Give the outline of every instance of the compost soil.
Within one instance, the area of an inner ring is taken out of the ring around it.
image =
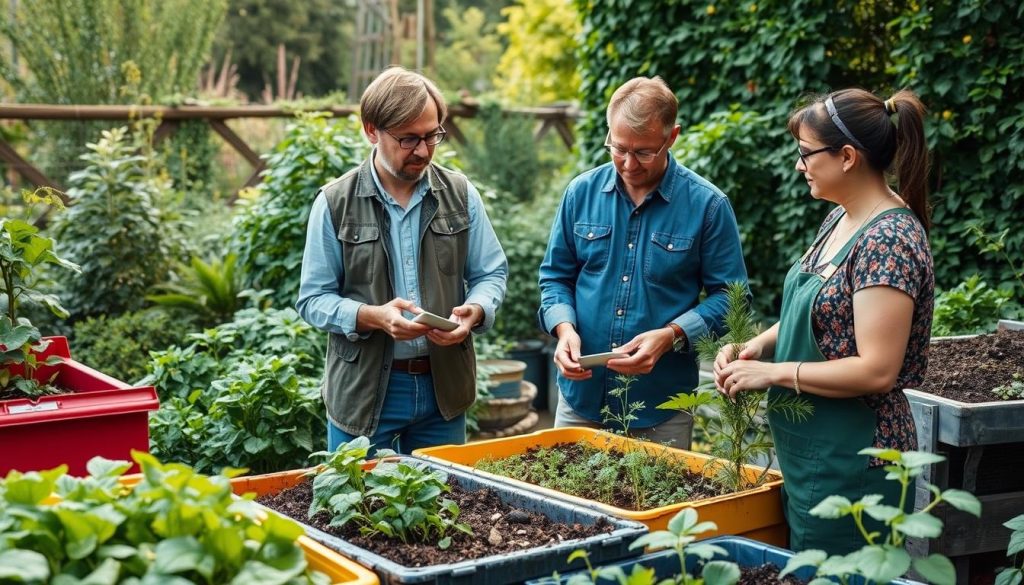
[[[741,577],[737,585],[776,585],[780,584],[787,585],[803,585],[807,582],[799,579],[791,575],[788,575],[780,581],[778,577],[780,568],[770,562],[759,567],[741,568]]]
[[[1019,380],[1024,378],[1024,330],[1002,330],[995,333],[962,339],[936,341],[931,344],[926,378],[919,390],[961,402],[972,403],[999,401],[998,397],[991,392],[993,388],[1010,384],[1017,374]]]
[[[726,489],[699,473],[692,472],[684,464],[680,464],[676,478],[676,484],[688,486],[690,495],[686,501],[692,501],[704,499],[728,493]],[[623,509],[637,511],[636,504],[636,495],[629,482],[622,478],[612,496],[611,501],[602,500],[603,502]],[[560,443],[549,448],[563,452],[566,457],[566,464],[583,463],[589,456],[582,446],[578,443]],[[521,457],[529,464],[538,461],[537,453],[540,447],[527,449]],[[538,485],[543,478],[533,477],[519,477],[517,479]],[[623,457],[623,453],[615,450],[608,452],[612,456]],[[572,494],[582,497],[590,498],[592,494]]]
[[[320,512],[311,520],[307,516],[312,498],[312,481],[308,480],[297,486],[278,493],[257,498],[258,502],[287,516],[345,540],[352,544],[371,551],[405,567],[410,568],[452,563],[531,548],[558,544],[564,541],[586,538],[612,532],[615,527],[603,518],[593,525],[555,523],[544,515],[514,508],[502,502],[498,494],[488,488],[469,492],[459,486],[457,480],[449,479],[452,490],[447,496],[458,504],[460,511],[458,521],[469,525],[473,532],[472,536],[455,531],[451,532],[452,545],[444,551],[433,544],[406,543],[380,535],[373,537],[362,536],[354,525],[350,524],[340,529],[329,526],[330,516],[327,512]]]

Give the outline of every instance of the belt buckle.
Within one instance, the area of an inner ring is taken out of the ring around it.
[[[428,357],[423,359],[410,359],[408,362],[408,373],[416,375],[429,373],[430,369],[430,362]]]

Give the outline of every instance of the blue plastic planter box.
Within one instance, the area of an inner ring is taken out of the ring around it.
[[[629,551],[629,544],[648,531],[641,523],[616,518],[600,512],[552,499],[491,480],[415,458],[403,457],[399,460],[413,460],[432,469],[441,469],[468,491],[489,488],[496,492],[503,502],[520,509],[543,514],[555,522],[592,524],[604,517],[614,528],[613,532],[584,539],[567,540],[557,544],[448,564],[409,568],[315,528],[306,525],[307,536],[376,571],[383,585],[420,583],[464,585],[503,585],[551,574],[566,567],[566,559],[575,549],[584,549],[588,551],[593,562],[609,562],[637,555],[641,551]],[[571,568],[583,568],[583,563],[577,560]]]
[[[731,536],[722,536],[702,541],[705,544],[715,544],[728,551],[728,557],[720,559],[735,562],[741,567],[757,567],[769,562],[782,569],[793,555],[791,551],[754,541],[743,537]],[[654,569],[657,581],[673,577],[679,574],[679,561],[674,551],[664,550],[617,563],[593,563],[594,567],[603,566],[620,566],[628,576],[637,564]],[[813,578],[814,567],[805,567],[793,574],[796,578],[808,581]],[[550,575],[540,579],[527,581],[525,585],[554,585],[558,583]],[[692,576],[697,568],[698,559],[692,556],[687,558],[687,570]],[[562,584],[574,575],[583,571],[571,571],[560,575]],[[894,580],[891,585],[919,585],[916,581]],[[849,580],[850,585],[865,585],[859,576]],[[597,585],[618,585],[612,581],[601,579]]]

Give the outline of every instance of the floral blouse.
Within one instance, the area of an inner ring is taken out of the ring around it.
[[[884,215],[861,234],[844,261],[822,287],[814,303],[813,314],[814,333],[821,353],[829,360],[858,355],[854,330],[853,295],[856,291],[874,286],[887,286],[900,290],[914,299],[914,310],[906,354],[894,388],[887,393],[866,395],[861,398],[877,415],[874,446],[904,451],[917,449],[916,431],[908,401],[901,389],[917,387],[923,382],[927,367],[934,297],[934,268],[926,232],[917,218],[911,214],[893,214]],[[803,269],[820,273],[827,263],[811,268],[819,251],[804,259]],[[828,215],[819,230],[819,236],[844,209],[838,207]],[[873,459],[872,466],[883,463]]]

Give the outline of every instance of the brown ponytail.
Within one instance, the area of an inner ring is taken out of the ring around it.
[[[927,178],[929,164],[924,128],[925,106],[911,90],[901,90],[890,98],[889,104],[871,93],[861,89],[847,89],[814,97],[791,115],[788,124],[789,132],[798,139],[800,128],[805,125],[826,145],[837,147],[849,144],[864,153],[870,166],[880,173],[891,173],[896,177],[899,193],[928,232],[931,226]],[[825,102],[830,97],[845,128],[861,145],[855,144],[832,120],[826,112]],[[890,114],[890,109],[895,109],[895,115]]]

